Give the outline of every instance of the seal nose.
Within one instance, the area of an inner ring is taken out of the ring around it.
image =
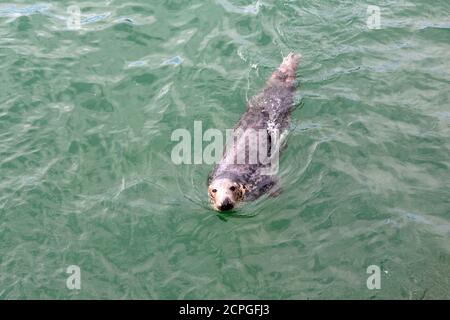
[[[219,210],[222,211],[227,211],[232,209],[233,208],[233,204],[229,198],[226,198],[220,206],[219,205]]]

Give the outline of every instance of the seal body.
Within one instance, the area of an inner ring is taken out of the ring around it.
[[[212,205],[216,210],[223,211],[232,209],[241,201],[256,199],[270,190],[273,190],[277,180],[272,168],[274,156],[278,156],[281,136],[288,127],[293,100],[295,74],[300,56],[290,53],[283,61],[279,67],[271,76],[263,90],[249,101],[245,112],[240,119],[233,130],[233,135],[230,143],[226,146],[222,157],[208,177],[208,192]]]

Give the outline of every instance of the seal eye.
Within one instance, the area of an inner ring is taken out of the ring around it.
[[[217,192],[217,189],[212,189],[212,192],[215,193]]]
[[[236,189],[236,187],[235,186],[231,186],[229,189],[232,191],[235,191]]]

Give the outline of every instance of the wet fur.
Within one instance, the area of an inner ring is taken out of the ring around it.
[[[238,130],[254,129],[257,130],[261,129],[268,130],[275,128],[282,132],[287,129],[290,121],[290,114],[293,103],[293,94],[295,89],[294,80],[299,57],[292,54],[290,54],[272,75],[262,92],[254,97],[248,102],[246,110],[234,128],[234,133]],[[277,182],[276,176],[261,174],[261,169],[265,167],[263,163],[249,164],[240,164],[227,162],[230,158],[234,159],[240,153],[245,152],[247,160],[249,151],[244,140],[237,138],[236,142],[228,149],[225,149],[222,157],[208,177],[208,186],[216,179],[225,178],[231,179],[240,185],[239,192],[236,196],[237,200],[254,200],[271,190]],[[268,149],[269,157],[272,151]],[[210,197],[215,196],[210,193]]]

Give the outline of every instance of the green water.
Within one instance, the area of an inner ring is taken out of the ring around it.
[[[36,3],[28,0],[0,4],[0,299],[90,299],[94,298],[141,299],[261,298],[280,299],[415,299],[450,298],[450,1],[431,1],[246,1],[242,0],[174,1],[106,1],[76,1],[82,12],[81,30],[67,28],[67,7],[75,2]],[[289,50],[303,55],[298,72],[300,85],[296,95],[300,106],[295,110],[286,151],[282,154],[279,174],[283,191],[277,198],[264,198],[240,208],[234,215],[218,215],[207,206],[206,179],[212,165],[175,165],[171,159],[171,133],[178,128],[193,129],[194,121],[202,121],[204,128],[230,129],[243,113],[246,100],[255,95]],[[381,30],[367,28],[367,4],[377,4],[381,10]],[[372,264],[381,267],[381,289],[368,290],[366,268]],[[81,290],[70,290],[66,285],[68,265],[81,267]]]

